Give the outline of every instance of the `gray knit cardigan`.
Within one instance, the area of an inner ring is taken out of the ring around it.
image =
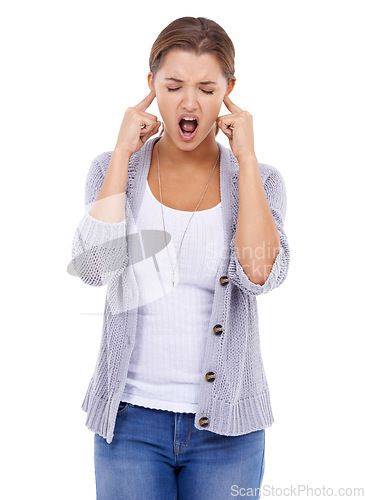
[[[239,201],[238,194],[239,164],[232,151],[218,142],[220,150],[220,183],[225,250],[217,272],[211,316],[206,329],[206,345],[202,369],[198,404],[194,424],[197,429],[229,436],[241,435],[270,426],[274,423],[268,386],[261,356],[256,296],[271,291],[284,282],[288,271],[290,252],[284,225],[286,209],[286,190],[283,178],[278,169],[270,165],[258,163],[266,197],[277,226],[280,238],[280,249],[266,282],[261,285],[253,283],[246,275],[237,258],[234,248],[234,243]],[[92,286],[107,286],[101,342],[97,362],[82,404],[82,409],[87,412],[86,427],[105,438],[108,444],[113,440],[117,410],[125,385],[129,363],[136,337],[139,292],[132,264],[141,259],[141,239],[138,235],[135,223],[141,204],[151,160],[153,145],[161,137],[152,137],[130,158],[124,207],[125,219],[119,223],[107,223],[93,218],[88,212],[98,196],[112,153],[106,152],[99,155],[92,161],[86,180],[86,210],[76,229],[72,245],[72,264],[74,273],[85,283]]]

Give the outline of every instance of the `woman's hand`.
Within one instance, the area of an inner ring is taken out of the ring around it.
[[[228,109],[232,114],[225,115],[217,118],[217,124],[222,131],[229,139],[230,146],[233,153],[237,159],[242,158],[248,155],[255,155],[254,148],[253,117],[248,111],[242,110],[231,101],[227,95],[223,100],[223,101]]]
[[[158,132],[161,123],[155,115],[150,114],[145,111],[150,105],[155,97],[155,92],[153,89],[140,103],[133,107],[128,107],[125,113],[120,129],[115,149],[129,154],[130,156],[141,148],[150,137]]]

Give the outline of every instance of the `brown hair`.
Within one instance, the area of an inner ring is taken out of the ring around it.
[[[182,17],[173,21],[161,31],[154,43],[150,52],[149,63],[150,70],[154,77],[160,66],[163,55],[167,53],[173,47],[192,52],[199,56],[205,53],[210,53],[216,56],[221,64],[222,70],[228,81],[231,79],[237,79],[234,76],[235,69],[234,65],[235,51],[233,43],[224,29],[214,21],[204,17]],[[215,136],[219,131],[219,126],[216,124]],[[163,134],[164,128],[162,123],[162,130],[160,135]]]

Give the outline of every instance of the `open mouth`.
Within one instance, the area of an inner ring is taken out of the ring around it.
[[[184,136],[189,137],[193,135],[196,130],[198,126],[197,120],[195,119],[182,118],[179,123],[179,126],[181,131]]]

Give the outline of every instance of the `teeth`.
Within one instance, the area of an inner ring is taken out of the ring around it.
[[[195,118],[187,117],[185,117],[181,118],[188,121],[196,121],[196,119]]]

